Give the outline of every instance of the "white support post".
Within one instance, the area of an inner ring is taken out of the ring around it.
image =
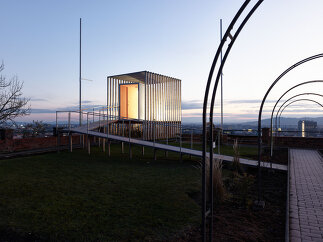
[[[131,138],[131,120],[129,120],[129,133],[128,131],[129,135],[129,158],[132,159],[132,148],[130,140]]]
[[[122,120],[122,135],[124,138],[124,120]],[[124,153],[124,142],[121,142],[121,149],[123,155]]]

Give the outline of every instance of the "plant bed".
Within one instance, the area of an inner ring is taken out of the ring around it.
[[[257,198],[257,183],[256,179],[250,184],[246,194],[236,189],[232,189],[232,184],[230,172],[224,170],[227,195],[225,201],[215,206],[214,211],[214,226],[213,230],[214,236],[214,241],[285,241],[285,235],[286,202],[287,184],[287,173],[282,171],[275,171],[263,170],[262,175],[263,182],[265,207],[262,209],[255,209],[253,203]],[[200,228],[194,228],[187,232],[185,237],[182,237],[182,241],[201,241]],[[254,168],[248,168],[247,172],[251,179],[247,179],[251,180],[256,177],[258,171]],[[194,194],[194,200],[199,199],[200,204],[201,194]]]
[[[272,162],[275,163],[279,164],[288,165],[288,148],[278,147],[273,150],[273,155],[271,159]],[[263,152],[263,155],[265,159],[270,160],[270,148],[268,147],[266,147]]]

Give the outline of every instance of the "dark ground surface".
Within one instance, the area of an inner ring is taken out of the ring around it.
[[[240,195],[233,191],[230,191],[231,195],[220,205],[217,205],[214,212],[214,225],[213,232],[214,241],[285,241],[285,228],[286,206],[287,180],[287,176],[286,172],[271,172],[265,171],[262,173],[264,189],[264,197],[265,205],[264,209],[256,210],[252,204],[257,198],[257,181],[253,184],[248,195],[248,204],[241,203]],[[189,231],[186,231],[186,235],[181,237],[180,241],[201,241],[200,228],[193,228]],[[257,171],[249,168],[248,173],[251,174],[256,175]],[[197,196],[195,193],[195,199]],[[201,199],[199,194],[199,200]]]
[[[257,170],[253,168],[244,168],[254,181],[249,187],[248,191],[242,200],[243,193],[232,188],[232,178],[226,166],[224,171],[225,175],[224,181],[226,185],[226,200],[216,207],[214,213],[214,241],[284,241],[286,208],[287,176],[287,172],[269,171],[263,170],[262,174],[264,191],[263,196],[265,203],[265,208],[260,210],[253,209],[253,203],[257,198]],[[191,225],[176,231],[174,238],[160,239],[164,236],[149,236],[141,235],[136,238],[126,236],[119,240],[117,235],[113,237],[118,241],[131,241],[139,238],[150,241],[201,241],[200,230],[199,226],[196,226],[196,222],[190,222]],[[18,227],[15,231],[1,226],[0,233],[3,241],[45,241],[47,238],[34,233],[29,233],[28,229],[20,231]],[[191,170],[184,164],[170,163],[163,161],[162,163],[157,162],[158,169],[156,169],[156,173],[148,173],[154,174],[160,177],[162,173],[169,174],[169,168],[176,168],[177,172],[173,179],[178,179],[178,185],[182,180],[179,175],[186,177]],[[188,196],[198,204],[201,205],[201,194],[195,185],[190,184],[185,189]],[[288,151],[286,149],[279,152],[275,152],[276,156],[274,156],[275,162],[282,164],[287,164]],[[98,164],[94,159],[90,161],[78,162],[78,167],[82,164],[93,168],[93,165],[99,166],[97,172],[101,172],[105,162],[104,156]],[[131,168],[138,166],[147,165],[132,161],[130,164]],[[121,163],[128,172],[129,163],[124,161],[122,163],[118,160],[118,166]],[[194,171],[190,176],[195,182],[200,179],[194,175]],[[184,204],[190,204],[190,201],[183,201],[180,206]],[[181,190],[174,190],[176,195]],[[196,210],[191,216],[196,216]],[[92,241],[89,236],[86,241]],[[188,169],[184,174],[183,169]],[[189,179],[184,184],[189,184]],[[94,164],[88,164],[88,162],[94,162]],[[167,217],[167,223],[171,219]],[[165,182],[171,181],[167,178]],[[156,215],[160,216],[160,211]],[[69,231],[63,231],[65,234]],[[59,235],[53,237],[59,238]],[[112,170],[110,166],[108,170]],[[10,224],[10,220],[6,221]],[[121,222],[119,226],[123,226]],[[167,211],[170,211],[168,206]],[[26,171],[20,170],[24,173]]]

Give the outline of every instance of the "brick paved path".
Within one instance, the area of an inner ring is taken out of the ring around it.
[[[323,241],[323,159],[317,151],[313,150],[290,149],[290,175],[289,218],[289,231],[290,241]]]

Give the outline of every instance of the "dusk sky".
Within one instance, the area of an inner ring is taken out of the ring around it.
[[[83,81],[83,101],[88,105],[104,105],[106,101],[106,76],[146,70],[182,79],[182,104],[184,121],[199,121],[206,82],[211,64],[220,39],[219,20],[223,18],[223,32],[243,2],[242,0],[207,0],[203,1],[189,0],[158,0],[87,1],[1,0],[1,16],[0,59],[5,63],[5,70],[1,73],[9,78],[16,74],[20,80],[24,82],[24,96],[31,98],[32,115],[23,120],[37,120],[54,121],[54,110],[77,110],[79,89],[79,18],[82,18],[82,76],[94,82]],[[256,119],[261,100],[271,83],[288,67],[305,58],[323,52],[323,0],[265,0],[244,28],[232,49],[224,70],[224,102],[225,122],[238,122]],[[275,100],[288,88],[301,82],[313,80],[323,80],[323,58],[307,63],[294,70],[281,80],[268,98],[263,118],[267,118]],[[284,117],[312,117],[323,116],[323,110],[318,105],[308,102],[299,102],[284,111]],[[304,86],[290,93],[286,98],[302,92],[313,92],[322,94],[323,83]],[[323,98],[311,97],[315,100],[323,103]],[[219,110],[218,104],[215,111],[218,118]],[[256,3],[251,1],[249,8]]]

